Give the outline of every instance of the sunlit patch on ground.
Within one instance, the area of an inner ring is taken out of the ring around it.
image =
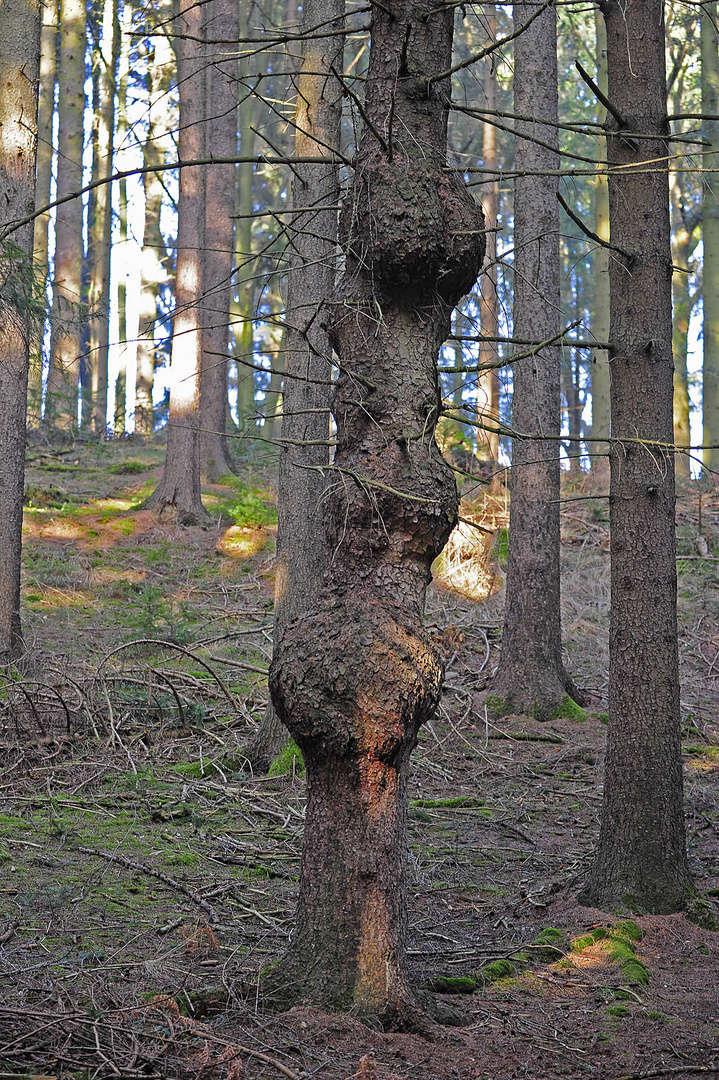
[[[24,593],[24,600],[37,610],[58,609],[75,609],[94,608],[97,600],[89,590],[64,590],[55,588],[51,586],[39,586],[35,585]]]
[[[266,533],[262,530],[238,526],[232,526],[224,532],[217,545],[217,551],[225,555],[236,558],[249,558],[258,553],[265,546],[267,539]]]

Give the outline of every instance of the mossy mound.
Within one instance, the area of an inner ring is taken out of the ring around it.
[[[290,773],[301,776],[305,776],[305,765],[301,750],[291,738],[278,755],[274,758],[269,767],[268,772],[268,776],[280,776]]]

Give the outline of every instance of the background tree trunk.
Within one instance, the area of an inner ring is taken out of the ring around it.
[[[703,461],[709,470],[719,470],[719,197],[713,175],[709,173],[709,179],[704,179],[702,206],[703,270],[703,375],[702,390],[703,412],[703,443],[714,448],[703,451]],[[702,113],[716,116],[719,109],[719,55],[717,33],[718,6],[715,0],[711,0],[702,6],[701,29],[701,67]],[[710,143],[711,154],[704,157],[704,168],[715,168],[719,157],[719,122],[703,120],[703,133]]]
[[[238,394],[237,409],[240,422],[254,411],[255,375],[247,365],[253,363],[254,270],[252,255],[253,167],[251,163],[240,163],[237,172],[236,212],[238,216],[235,234],[235,287],[238,295],[233,310],[234,355],[242,362],[237,365]],[[239,148],[243,157],[253,156],[255,138],[253,128],[255,98],[250,92],[248,76],[249,64],[246,58],[241,57],[238,65],[240,98],[239,113]],[[240,5],[240,37],[247,37],[253,8],[253,0]]]
[[[607,350],[593,350],[591,374],[592,409],[592,438],[608,436],[610,432],[610,379],[609,358]],[[609,252],[607,248],[597,245],[593,251],[594,289],[593,317],[591,325],[593,337],[600,342],[607,342],[609,333]],[[602,240],[609,241],[609,200],[605,168],[600,163],[595,180],[595,231]],[[607,77],[606,30],[601,13],[597,9],[595,16],[597,62],[597,83],[606,95],[607,89]],[[596,154],[599,162],[606,160],[606,138],[600,134],[596,140]],[[597,123],[604,124],[607,110],[597,102]],[[606,445],[594,444],[591,451],[596,454],[607,451]],[[600,457],[593,459],[593,468],[601,468],[605,459]]]
[[[600,839],[594,866],[581,901],[603,909],[670,913],[685,907],[690,888],[684,829],[678,675],[673,453],[672,406],[673,388],[671,282],[668,175],[656,166],[667,158],[667,124],[663,10],[660,0],[644,0],[624,6],[613,0],[604,5],[608,41],[609,98],[626,120],[626,130],[647,136],[635,142],[616,133],[608,138],[609,161],[620,168],[609,172],[611,242],[630,256],[610,260],[611,307],[612,431],[613,441],[610,458],[611,598],[608,742]],[[642,161],[653,161],[652,169],[641,170]],[[630,57],[626,39],[633,43]]]
[[[171,509],[180,525],[200,525],[209,523],[210,519],[201,501],[199,447],[199,386],[202,342],[199,300],[202,294],[202,255],[204,244],[205,212],[203,175],[199,168],[180,169],[175,307],[171,364],[170,413],[167,430],[167,445],[165,465],[160,483],[147,501],[147,506],[157,508],[161,514]],[[203,7],[191,4],[173,21],[178,33],[176,49],[180,108],[178,151],[180,161],[204,157],[204,88]]]
[[[331,395],[332,351],[327,332],[328,303],[336,284],[339,186],[339,167],[331,152],[339,148],[343,88],[330,72],[342,70],[343,42],[341,35],[317,40],[305,39],[296,96],[294,140],[297,157],[327,155],[328,165],[294,165],[293,211],[306,208],[306,212],[292,214],[284,340],[285,375],[282,408],[282,439],[279,464],[274,639],[276,649],[285,627],[312,607],[321,588],[327,550],[323,514],[324,469],[329,465],[329,415]],[[288,736],[270,701],[259,729],[246,751],[254,769],[266,769]],[[345,0],[306,0],[303,10],[303,31],[342,17]]]
[[[235,205],[236,166],[232,165],[212,165],[207,169],[205,192],[206,205],[202,319],[203,353],[200,387],[200,449],[201,471],[211,482],[236,469],[229,451],[227,438],[229,322],[232,304],[233,232],[233,216]],[[206,72],[206,137],[209,154],[232,158],[237,152],[237,112],[236,49],[230,44],[214,44],[208,47],[208,64]],[[206,8],[207,37],[231,43],[240,35],[237,0],[213,0]],[[223,60],[223,53],[231,55]]]
[[[0,249],[0,285],[3,298],[0,308],[0,664],[5,664],[19,655],[22,645],[20,614],[20,584],[27,392],[30,342],[33,337],[31,315],[35,293],[33,266],[33,223],[29,223],[13,233]],[[40,39],[40,8],[38,0],[5,0],[0,6],[0,188],[1,226],[31,214],[34,208]]]
[[[83,210],[81,198],[76,198],[57,208],[53,288],[51,351],[45,414],[46,424],[65,434],[76,430],[81,347],[80,332],[81,274],[83,260]],[[60,0],[60,38],[58,68],[59,93],[58,98],[59,129],[58,140],[57,197],[61,198],[82,188],[82,172],[85,60],[85,31],[86,17],[84,0]]]
[[[505,612],[500,663],[487,702],[496,712],[522,712],[545,721],[562,708],[567,691],[577,696],[564,671],[562,659],[560,605],[559,445],[561,400],[559,346],[551,346],[513,365],[513,429],[534,436],[532,440],[515,439],[512,448],[511,501]],[[549,7],[515,41],[515,113],[526,116],[542,116],[549,125],[517,122],[515,169],[541,175],[519,176],[515,181],[514,335],[521,339],[543,341],[559,334],[561,327],[559,264],[559,205],[557,199],[559,157],[557,151],[522,138],[523,133],[557,147],[557,106],[556,11]],[[537,4],[514,4],[515,20],[525,22],[536,11]],[[539,435],[554,437],[554,441],[543,441]]]
[[[53,147],[52,139],[58,40],[58,0],[46,0],[42,8],[40,79],[38,118],[37,165],[35,192],[35,211],[50,203],[50,190],[52,171]],[[45,324],[44,320],[35,328],[36,334],[31,351],[28,393],[28,427],[37,429],[41,422],[43,359],[43,343]],[[50,216],[49,212],[36,218],[34,228],[34,259],[41,295],[45,299],[49,272],[48,235]]]
[[[373,8],[365,107],[371,126],[364,129],[357,154],[354,183],[340,217],[347,265],[332,309],[332,341],[342,363],[332,408],[337,426],[337,446],[327,496],[327,538],[333,552],[325,571],[325,587],[312,608],[285,628],[272,659],[270,684],[274,705],[303,752],[307,769],[308,802],[296,930],[287,954],[266,982],[278,1002],[303,1001],[352,1011],[387,1025],[410,1027],[417,1023],[416,998],[409,984],[406,954],[406,825],[408,764],[419,728],[436,707],[443,670],[435,646],[421,622],[431,564],[456,522],[457,496],[453,475],[432,438],[441,403],[435,359],[449,331],[452,306],[474,286],[484,253],[483,216],[456,173],[445,171],[449,85],[454,13],[430,0],[390,0]]]

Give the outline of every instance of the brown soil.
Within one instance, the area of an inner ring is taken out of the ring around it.
[[[487,1080],[719,1075],[719,934],[681,916],[635,918],[644,935],[634,946],[649,981],[628,974],[601,941],[571,948],[589,930],[617,925],[618,916],[576,905],[597,835],[605,735],[608,586],[607,528],[602,502],[568,503],[564,521],[564,618],[569,668],[591,697],[587,718],[539,724],[520,716],[489,722],[483,706],[483,687],[497,655],[501,591],[479,604],[438,583],[432,592],[427,621],[447,653],[447,684],[439,716],[424,729],[414,758],[410,839],[411,960],[417,985],[427,987],[440,977],[477,976],[474,993],[432,995],[454,1011],[454,1026],[436,1027],[434,1038],[374,1032],[353,1019],[305,1007],[267,1016],[257,995],[259,972],[278,956],[291,931],[302,826],[302,776],[251,777],[242,771],[242,749],[265,704],[271,596],[269,526],[246,515],[230,528],[219,516],[234,495],[230,487],[214,486],[219,521],[214,533],[166,527],[136,508],[144,478],[106,472],[107,463],[139,458],[152,467],[160,458],[153,443],[111,447],[88,480],[89,451],[77,451],[78,469],[46,477],[34,461],[28,480],[55,505],[28,512],[25,622],[31,647],[23,670],[0,687],[0,1076],[221,1078],[319,1077],[323,1080]],[[687,823],[693,872],[706,904],[694,917],[715,918],[719,881],[719,639],[719,562],[688,557],[679,563]],[[696,555],[697,493],[684,492],[679,509],[680,551]],[[717,499],[703,495],[703,530],[719,549]],[[562,932],[558,953],[549,956],[533,943],[550,926]],[[480,978],[490,962],[524,956],[503,979]]]

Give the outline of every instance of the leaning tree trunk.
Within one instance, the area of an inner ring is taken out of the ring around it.
[[[199,439],[199,386],[201,355],[201,323],[199,303],[202,292],[202,255],[204,244],[205,213],[203,176],[199,167],[180,169],[175,305],[170,380],[170,412],[167,430],[167,444],[165,464],[161,480],[146,504],[160,513],[171,512],[180,525],[206,525],[211,520],[201,501]],[[178,35],[176,47],[180,110],[178,153],[180,160],[200,159],[204,154],[204,105],[203,8],[199,5],[191,5],[173,21]]]
[[[231,164],[209,165],[206,172],[205,196],[206,204],[202,320],[203,357],[200,381],[200,469],[212,483],[235,469],[229,450],[226,432],[228,405],[228,382],[227,378],[230,312],[232,304],[233,217],[235,202],[235,166]],[[210,155],[231,158],[237,153],[237,64],[235,47],[231,44],[240,35],[237,0],[214,0],[206,8],[207,37],[218,41],[209,48],[205,83],[206,101],[205,134]]]
[[[77,429],[78,419],[77,411],[81,345],[80,332],[81,273],[83,260],[83,206],[79,196],[58,207],[56,217],[51,348],[45,415],[46,425],[66,434]],[[60,0],[60,41],[58,65],[58,109],[59,119],[57,179],[57,197],[61,198],[82,188],[82,172],[85,63],[85,31],[86,17],[84,0]]]
[[[610,263],[611,316],[610,320],[612,444],[610,458],[611,600],[608,742],[600,839],[595,862],[582,901],[603,909],[671,913],[685,906],[690,888],[683,814],[677,634],[672,407],[673,386],[671,293],[672,263],[670,247],[664,21],[661,0],[632,0],[626,5],[610,0],[603,7],[607,27],[609,70],[609,97],[623,123],[612,117],[608,144],[611,242],[627,256],[615,253]],[[623,131],[636,132],[642,139],[621,136]]]
[[[457,518],[457,494],[452,473],[432,437],[441,403],[436,365],[438,350],[448,334],[452,307],[475,283],[483,255],[482,215],[459,176],[445,167],[454,10],[430,0],[385,0],[373,7],[370,55],[364,106],[368,122],[360,140],[352,186],[341,215],[340,228],[346,254],[345,272],[332,305],[331,335],[341,365],[333,405],[338,441],[326,496],[326,525],[331,554],[325,573],[325,586],[312,608],[285,629],[272,658],[270,684],[274,704],[301,749],[306,762],[308,799],[296,929],[287,954],[267,980],[267,989],[282,1003],[309,1001],[392,1025],[409,1026],[416,1022],[416,1003],[407,972],[406,841],[407,785],[410,757],[421,724],[431,717],[438,700],[443,669],[435,645],[421,622],[432,560],[440,552]]]
[[[704,312],[703,327],[703,363],[702,402],[703,428],[703,464],[710,470],[719,470],[719,196],[716,191],[715,174],[709,173],[702,190],[702,235],[704,252],[702,286]],[[702,4],[701,25],[701,59],[702,113],[716,116],[719,109],[719,58],[717,20],[719,8],[715,0]],[[703,129],[710,146],[711,153],[704,158],[704,169],[716,168],[719,157],[719,123],[715,120],[703,120]]]
[[[0,665],[18,656],[22,647],[20,612],[20,574],[29,348],[33,330],[31,321],[35,295],[33,265],[33,226],[30,222],[3,241],[0,251],[0,447]],[[40,6],[38,0],[5,0],[0,6],[0,202],[1,212],[0,227],[31,214],[34,208],[38,91],[40,52]]]
[[[563,669],[561,637],[560,597],[559,446],[561,397],[559,346],[551,345],[513,365],[513,428],[530,438],[515,439],[512,446],[511,501],[505,613],[500,662],[486,703],[497,713],[521,712],[545,721],[570,706],[564,699],[568,693],[577,696]],[[561,330],[558,185],[557,110],[556,10],[548,7],[518,38],[515,45],[515,113],[543,118],[547,124],[517,122],[515,199],[514,332],[517,338],[542,341],[558,337]],[[515,16],[525,21],[537,11],[537,3],[514,5]]]
[[[339,165],[333,150],[339,150],[343,87],[330,73],[341,70],[344,38],[337,36],[305,39],[296,95],[295,148],[297,157],[326,156],[328,164],[298,164],[294,166],[293,211],[306,210],[292,215],[284,341],[285,378],[283,387],[282,434],[279,466],[274,638],[276,644],[287,625],[313,606],[320,588],[327,553],[321,501],[325,484],[323,470],[329,463],[329,412],[331,395],[332,351],[327,332],[328,304],[336,283],[339,186]],[[257,734],[246,751],[254,769],[265,769],[288,736],[270,701]],[[302,25],[306,33],[316,26],[333,25],[343,15],[345,0],[304,0]]]

